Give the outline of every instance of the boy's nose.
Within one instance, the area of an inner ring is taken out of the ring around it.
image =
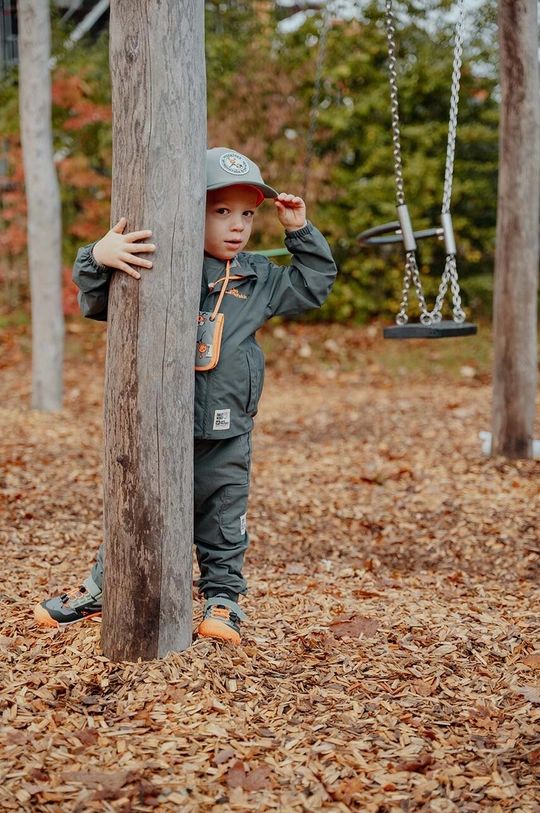
[[[243,231],[244,227],[243,217],[241,217],[234,221],[232,225],[232,229],[235,231]]]

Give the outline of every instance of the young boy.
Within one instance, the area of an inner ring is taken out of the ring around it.
[[[207,200],[200,312],[213,311],[222,291],[220,310],[225,316],[219,362],[213,369],[195,372],[194,461],[194,539],[200,572],[198,587],[205,601],[198,635],[240,643],[240,621],[247,618],[238,605],[239,595],[248,592],[242,569],[249,541],[246,524],[251,458],[251,432],[264,380],[264,357],[254,334],[273,315],[294,316],[323,304],[330,291],[337,272],[328,244],[320,232],[306,220],[305,202],[300,197],[278,192],[264,183],[258,167],[245,156],[231,149],[215,148],[207,151]],[[80,289],[79,304],[85,317],[106,320],[110,277],[115,269],[140,279],[140,270],[153,267],[148,255],[156,246],[138,241],[151,238],[150,230],[123,234],[127,222],[124,218],[99,241],[78,251],[73,278]],[[42,602],[34,609],[37,622],[53,627],[71,624],[102,613],[103,544],[90,575],[79,588]],[[251,233],[255,211],[265,198],[273,199],[279,221],[286,228],[285,243],[292,256],[292,265],[283,268],[268,261],[266,257],[243,252]]]

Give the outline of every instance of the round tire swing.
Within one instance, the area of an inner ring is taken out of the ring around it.
[[[396,317],[396,325],[384,329],[383,336],[389,339],[424,338],[438,338],[474,335],[477,331],[476,325],[466,322],[466,316],[462,308],[456,258],[457,251],[450,211],[453,178],[464,26],[464,0],[458,0],[458,16],[454,51],[450,109],[443,199],[441,213],[441,227],[414,232],[405,198],[403,173],[396,62],[395,20],[391,0],[386,0],[386,18],[391,106],[393,151],[398,220],[375,227],[361,233],[356,239],[360,246],[374,246],[402,242],[405,253],[405,268],[400,309]],[[436,236],[445,243],[446,261],[434,307],[429,312],[423,291],[416,256],[417,240]],[[408,314],[410,286],[415,289],[421,313],[420,322],[410,323]],[[453,320],[443,320],[441,312],[449,285],[452,293]]]

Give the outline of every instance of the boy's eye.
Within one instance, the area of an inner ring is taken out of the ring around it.
[[[226,207],[221,207],[217,209],[217,213],[220,214],[226,214],[228,210],[227,211]]]
[[[253,217],[254,215],[254,211],[252,210],[248,210],[243,213],[243,215],[246,217]]]

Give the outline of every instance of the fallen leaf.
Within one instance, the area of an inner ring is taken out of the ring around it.
[[[89,746],[95,744],[99,738],[99,734],[97,730],[93,728],[86,728],[79,731],[74,732],[75,736],[80,740],[83,745],[87,745]]]
[[[268,785],[270,773],[270,768],[266,766],[260,766],[262,767],[255,768],[247,773],[242,784],[243,789],[247,791],[252,791],[261,790],[267,787]]]
[[[242,787],[246,776],[246,774],[243,763],[241,761],[237,761],[230,767],[227,773],[226,777],[226,781],[229,787],[234,788],[238,787]]]
[[[434,693],[434,684],[430,682],[422,680],[416,680],[412,683],[417,694],[423,697],[428,697]]]
[[[435,761],[431,754],[420,754],[419,755],[410,760],[406,760],[400,763],[397,767],[397,771],[403,771],[419,773],[424,773]]]
[[[230,788],[236,788],[240,787],[247,791],[263,790],[267,786],[270,772],[270,768],[266,766],[259,767],[247,772],[242,762],[238,760],[229,769],[226,776],[226,781]]]
[[[30,739],[30,735],[26,732],[20,731],[14,731],[7,734],[6,740],[8,744],[19,745],[25,745],[28,741]]]
[[[351,804],[355,795],[360,793],[364,790],[365,782],[359,777],[355,777],[351,778],[348,778],[342,781],[333,791],[333,795],[336,800],[342,802],[348,806]]]
[[[366,617],[357,616],[344,620],[336,620],[330,626],[330,630],[335,637],[339,638],[346,637],[357,638],[361,635],[368,638],[374,636],[378,629],[379,623],[377,619]]]
[[[476,727],[483,728],[490,731],[495,731],[499,726],[500,711],[486,707],[479,707],[469,712],[469,718]]]
[[[516,693],[524,696],[526,700],[532,703],[540,703],[540,688],[536,686],[524,686],[522,687],[515,687]]]
[[[231,747],[227,747],[220,751],[216,754],[213,761],[217,765],[221,764],[227,761],[233,757],[235,752]]]
[[[533,766],[537,764],[540,760],[540,748],[536,748],[528,754],[527,759],[528,763]]]
[[[540,652],[533,652],[528,656],[521,661],[525,665],[532,669],[540,669]]]

